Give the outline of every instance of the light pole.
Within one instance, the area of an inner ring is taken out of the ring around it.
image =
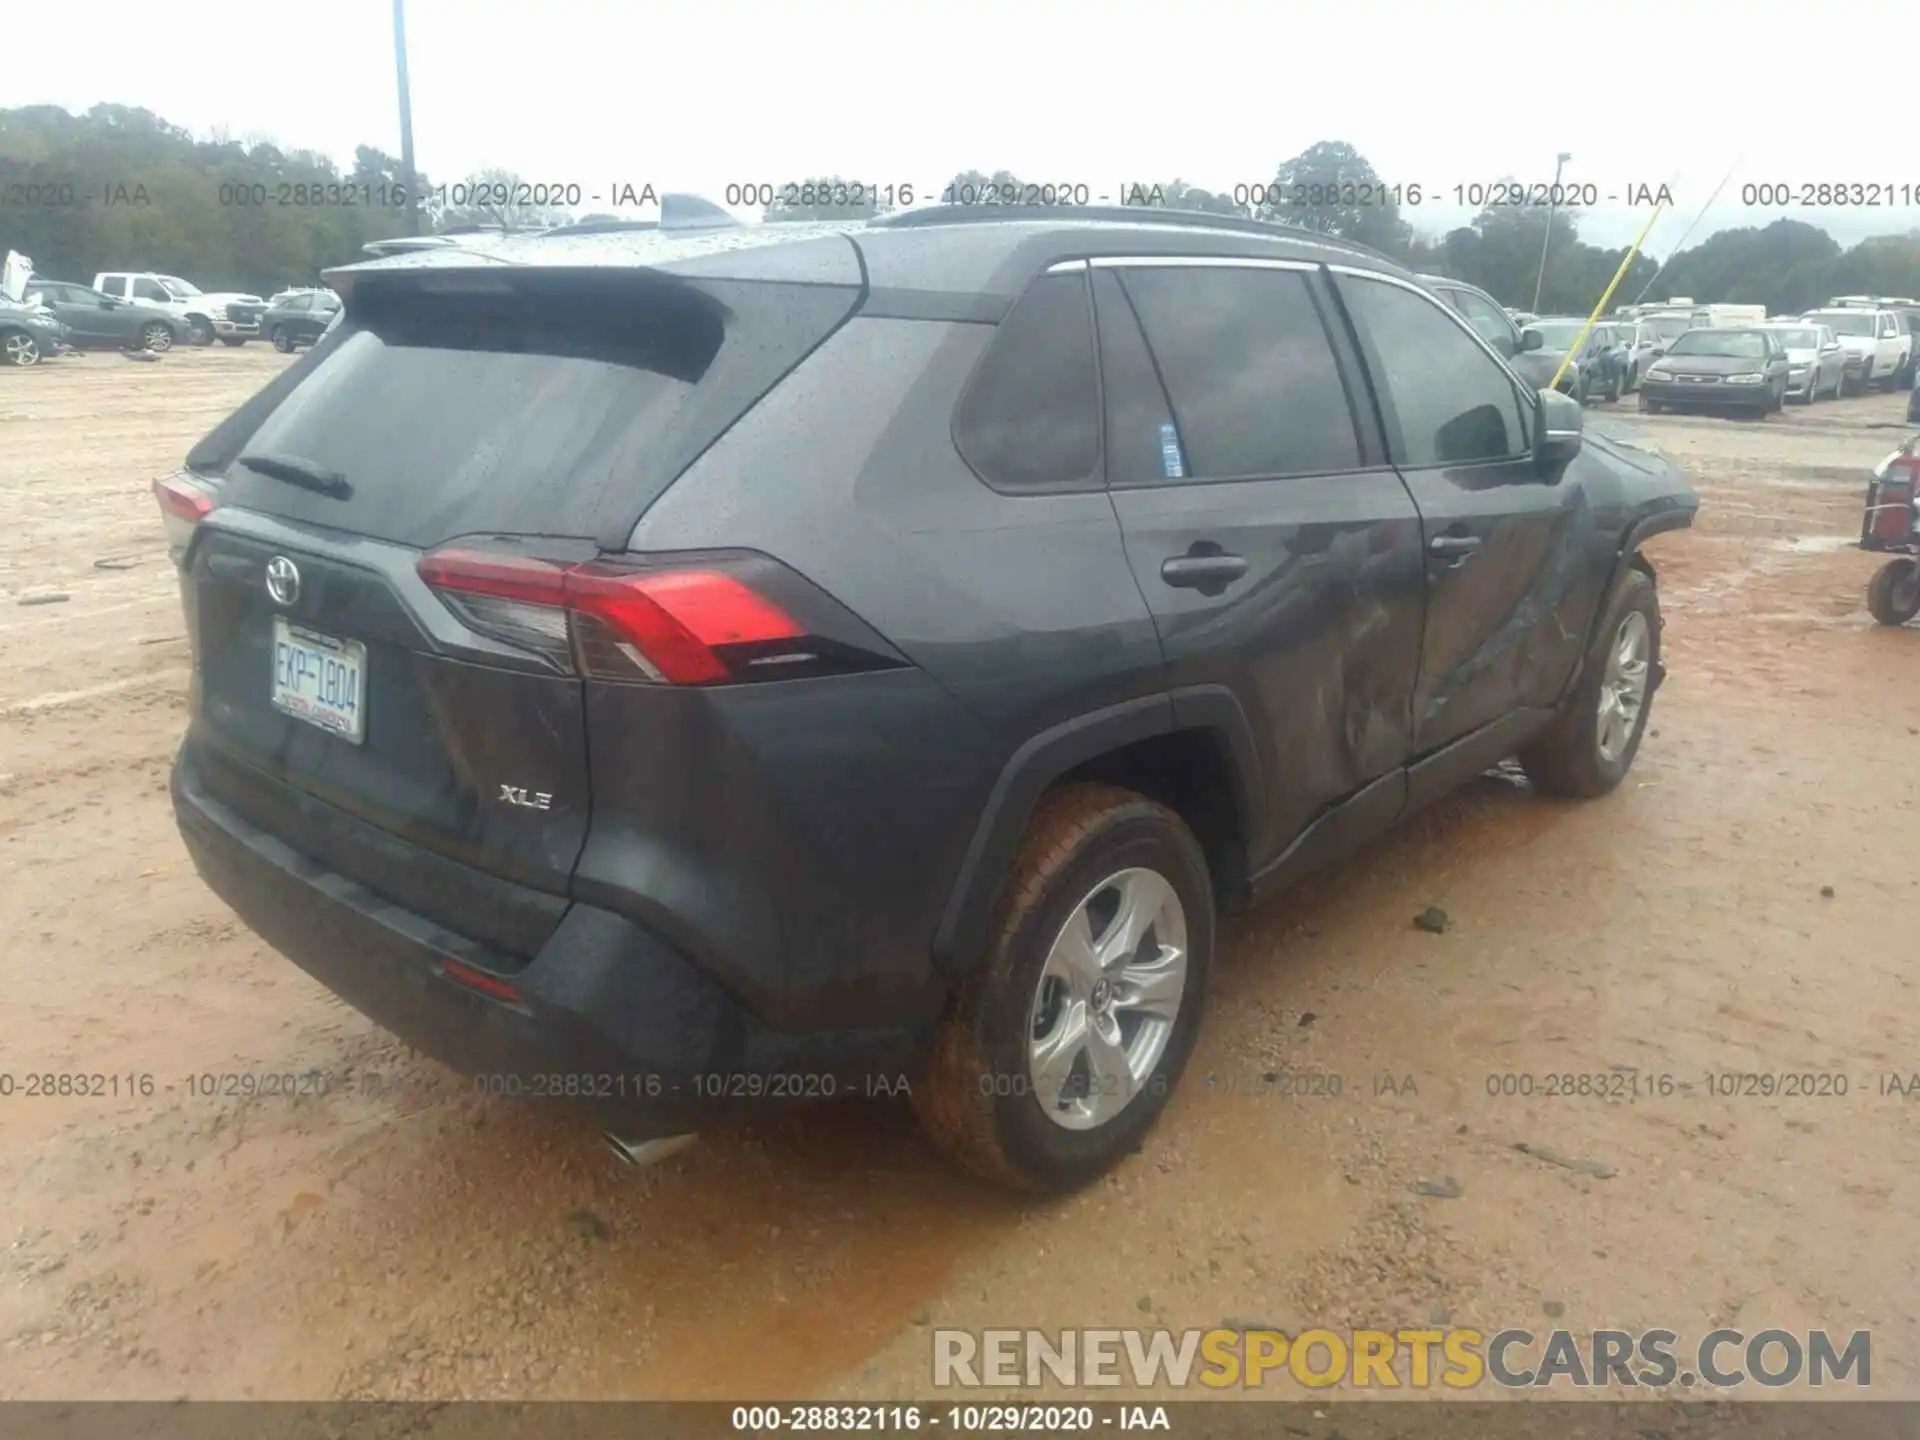
[[[1562,166],[1573,157],[1567,152],[1560,152],[1556,158],[1556,167],[1553,185],[1549,195],[1549,211],[1536,280],[1536,288],[1532,307],[1533,313],[1538,313],[1551,234],[1551,228],[1557,204]],[[401,0],[396,0],[397,6]]]
[[[405,213],[406,233],[409,237],[417,235],[420,197],[416,194],[417,179],[415,170],[404,18],[404,0],[393,0],[393,22],[399,105],[402,157],[402,180],[406,197]]]

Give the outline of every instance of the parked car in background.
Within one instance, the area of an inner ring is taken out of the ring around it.
[[[1875,296],[1849,295],[1831,298],[1823,309],[1849,309],[1890,310],[1900,317],[1907,328],[1910,338],[1907,362],[1894,378],[1895,388],[1909,388],[1915,383],[1916,362],[1920,362],[1920,299],[1909,296]]]
[[[1538,348],[1533,350],[1550,379],[1578,340],[1580,348],[1562,374],[1557,388],[1585,405],[1596,397],[1617,401],[1620,395],[1621,376],[1602,328],[1597,325],[1581,339],[1588,326],[1584,317],[1544,317],[1530,322],[1523,334],[1538,337]]]
[[[1637,389],[1642,374],[1655,358],[1655,351],[1662,347],[1662,341],[1652,327],[1636,319],[1611,321],[1626,354],[1627,364],[1627,391]]]
[[[1631,348],[1627,335],[1627,329],[1613,323],[1601,321],[1594,325],[1591,341],[1599,356],[1597,370],[1602,376],[1602,389],[1607,400],[1618,400],[1631,386]]]
[[[1916,342],[1901,314],[1886,308],[1838,307],[1813,310],[1800,317],[1803,321],[1828,325],[1848,354],[1848,385],[1864,390],[1877,384],[1888,391],[1896,386],[1896,377],[1907,368]]]
[[[1641,379],[1641,409],[1655,414],[1675,405],[1738,409],[1762,418],[1783,407],[1790,368],[1785,348],[1775,330],[1763,327],[1728,329],[1698,327],[1681,334]]]
[[[333,271],[346,318],[198,448],[227,478],[187,538],[181,581],[194,678],[171,791],[183,843],[206,884],[288,959],[437,1060],[523,1095],[552,1075],[646,1077],[646,1084],[555,1086],[631,1161],[807,1098],[874,1094],[875,1077],[902,1077],[934,1142],[982,1176],[1037,1191],[1083,1187],[1145,1144],[1200,1038],[1218,919],[1342,856],[1512,754],[1544,794],[1598,797],[1629,774],[1663,675],[1657,581],[1642,542],[1690,524],[1699,503],[1677,466],[1584,430],[1577,405],[1526,386],[1459,314],[1387,257],[1301,231],[1218,215],[933,206],[875,220],[495,241],[485,256],[408,254]]]
[[[1696,327],[1697,323],[1691,314],[1682,312],[1655,312],[1640,316],[1637,321],[1654,339],[1656,348],[1668,347],[1683,334]]]
[[[1486,292],[1468,283],[1439,275],[1421,275],[1420,279],[1463,318],[1525,381],[1536,388],[1545,388],[1550,384],[1557,362],[1549,363],[1539,352],[1537,342],[1527,342],[1522,327]]]
[[[317,341],[341,308],[340,298],[328,289],[288,294],[267,310],[261,319],[261,328],[276,350],[282,353],[290,353],[301,345],[310,345]]]
[[[265,307],[259,296],[241,292],[206,293],[178,277],[149,272],[105,272],[95,275],[92,288],[124,302],[147,304],[166,311],[188,324],[191,343],[210,346],[216,336],[229,346],[240,346],[259,333],[258,317]]]
[[[78,349],[141,349],[161,353],[189,338],[188,323],[157,307],[118,300],[81,284],[33,276],[24,288],[27,298],[43,304],[55,314],[68,329],[71,344]]]
[[[1822,323],[1782,321],[1770,324],[1768,328],[1775,330],[1786,350],[1789,367],[1787,395],[1810,405],[1822,397],[1839,398],[1843,391],[1846,373],[1846,354],[1830,327]]]
[[[38,303],[19,303],[0,296],[0,365],[19,368],[29,367],[72,348],[66,325],[49,309]]]

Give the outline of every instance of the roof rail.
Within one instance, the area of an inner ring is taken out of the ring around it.
[[[899,211],[869,220],[870,227],[908,228],[989,221],[1092,220],[1112,223],[1167,224],[1307,241],[1402,266],[1404,262],[1373,247],[1301,226],[1253,218],[1163,206],[934,205]]]

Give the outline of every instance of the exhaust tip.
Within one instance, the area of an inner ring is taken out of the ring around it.
[[[636,1141],[629,1141],[609,1131],[602,1134],[609,1148],[622,1164],[637,1168],[653,1165],[683,1150],[697,1139],[697,1134],[687,1134]]]

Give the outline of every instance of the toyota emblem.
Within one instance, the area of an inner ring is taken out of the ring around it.
[[[268,562],[265,572],[267,590],[272,599],[279,605],[292,606],[298,600],[300,592],[300,573],[293,561],[286,557],[276,555]]]

